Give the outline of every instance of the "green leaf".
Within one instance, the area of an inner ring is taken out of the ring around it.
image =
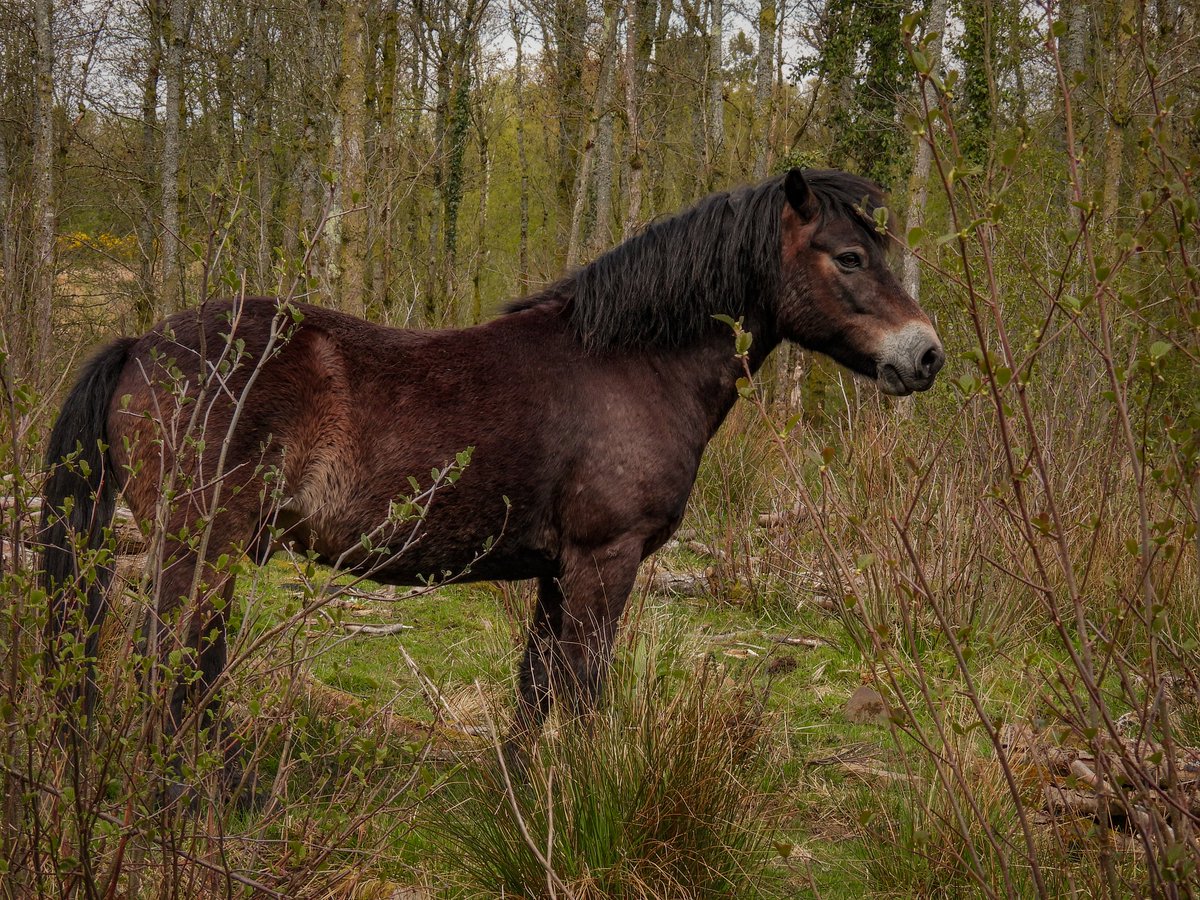
[[[1163,341],[1155,341],[1150,345],[1149,352],[1152,359],[1157,360],[1165,356],[1171,350],[1171,345]]]

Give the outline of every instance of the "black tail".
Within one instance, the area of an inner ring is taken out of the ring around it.
[[[44,584],[51,603],[47,637],[48,663],[55,666],[69,630],[84,640],[86,657],[93,660],[106,607],[106,594],[112,567],[98,566],[94,578],[81,578],[76,566],[75,547],[82,542],[90,550],[102,546],[106,526],[111,522],[121,479],[108,451],[107,419],[113,395],[135,338],[121,338],[102,349],[88,362],[66,400],[50,436],[46,457],[47,473],[39,534],[42,547]],[[86,604],[86,629],[81,632],[76,605],[81,597]],[[87,693],[90,702],[90,676]]]

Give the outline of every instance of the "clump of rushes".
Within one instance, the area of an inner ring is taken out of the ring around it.
[[[637,637],[618,664],[605,705],[586,720],[566,721],[543,737],[522,775],[503,769],[494,751],[465,764],[440,791],[427,826],[449,881],[468,895],[556,896],[573,898],[762,896],[771,894],[764,882],[779,803],[773,802],[771,788],[777,774],[770,761],[770,731],[760,692],[727,676],[711,659],[695,656],[659,635]]]

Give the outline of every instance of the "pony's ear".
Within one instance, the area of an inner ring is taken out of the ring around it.
[[[789,204],[801,219],[806,222],[814,218],[816,214],[816,204],[810,188],[800,168],[792,168],[787,172],[783,183],[785,195]]]

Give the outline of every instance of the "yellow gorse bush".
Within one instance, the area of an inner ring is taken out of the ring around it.
[[[137,248],[137,237],[133,234],[119,236],[106,232],[102,232],[93,236],[83,231],[76,231],[58,236],[59,251],[89,251],[106,256],[132,260]]]

